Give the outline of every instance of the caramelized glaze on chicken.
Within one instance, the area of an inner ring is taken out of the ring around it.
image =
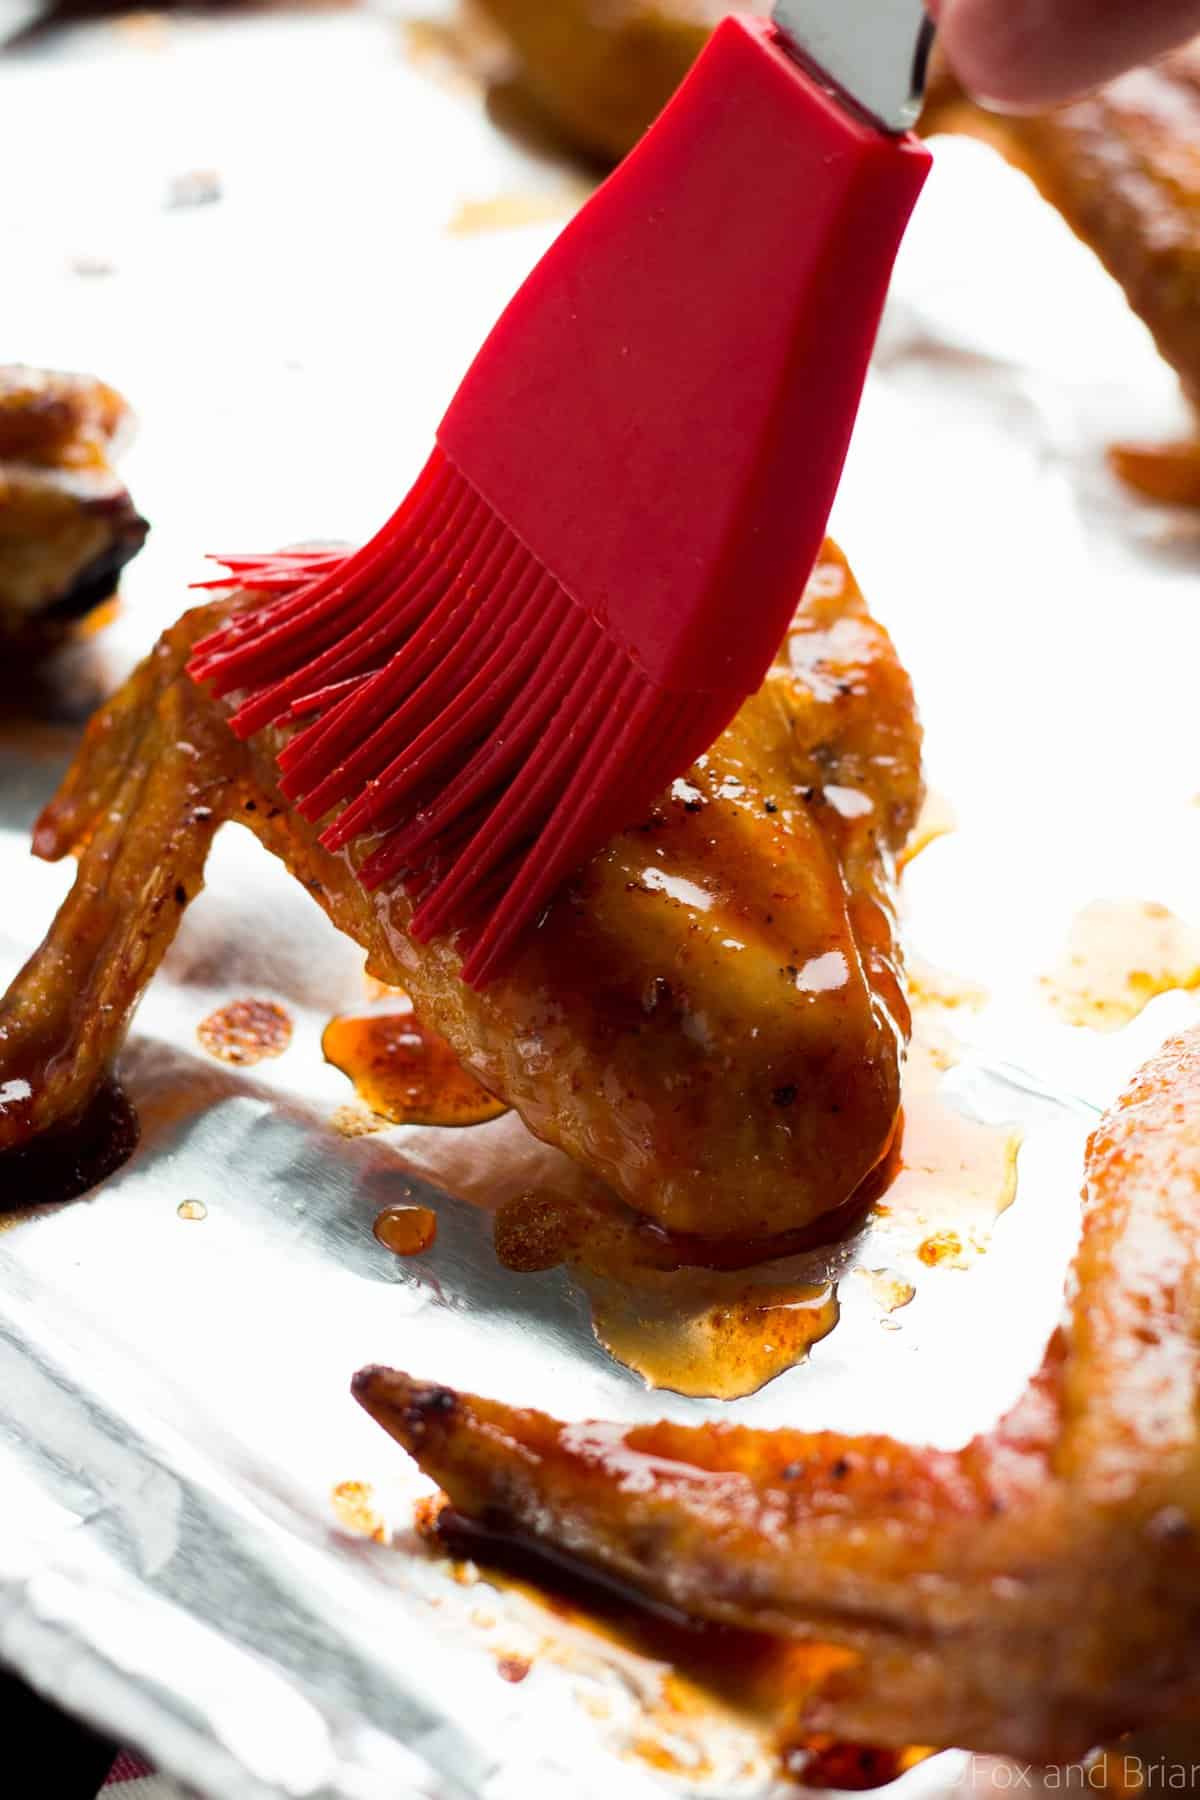
[[[1134,1726],[1194,1715],[1200,1677],[1200,1029],[1171,1042],[1145,1067],[1093,1135],[1087,1158],[1082,1241],[1070,1280],[1066,1315],[1024,1397],[1000,1424],[956,1453],[913,1448],[887,1438],[754,1430],[741,1426],[569,1424],[373,1368],[354,1381],[356,1397],[444,1489],[457,1512],[571,1557],[689,1614],[827,1647],[832,1655],[798,1659],[793,1707],[798,1727],[871,1743],[953,1745],[1046,1761],[1068,1760]]]
[[[111,452],[129,412],[116,391],[89,377],[36,370],[19,365],[0,365],[0,638],[49,638],[111,595],[121,568],[138,552],[148,529],[111,465]]]
[[[219,710],[182,673],[191,646],[228,612],[228,600],[185,616],[94,720],[73,769],[38,825],[34,848],[49,859],[79,852],[78,879],[45,940],[0,1004],[0,1089],[16,1095],[0,1109],[0,1146],[15,1148],[78,1119],[117,1055],[133,1008],[198,887],[211,837],[224,817],[239,818],[288,864],[336,922],[366,949],[373,974],[405,989],[485,1087],[516,1107],[535,1134],[563,1148],[664,1229],[700,1238],[754,1242],[806,1227],[847,1200],[887,1149],[897,1120],[901,1063],[909,1025],[899,972],[893,899],[894,857],[912,827],[920,797],[919,740],[909,683],[883,630],[871,620],[841,554],[827,547],[769,678],[710,752],[639,822],[613,840],[559,896],[504,976],[479,995],[461,985],[453,944],[413,945],[404,934],[411,907],[402,891],[368,898],[345,859],[322,850],[312,828],[285,809],[274,786],[274,738],[238,745]]]

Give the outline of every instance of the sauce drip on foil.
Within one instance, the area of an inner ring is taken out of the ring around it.
[[[683,1270],[661,1277],[655,1288],[587,1280],[596,1338],[609,1353],[652,1386],[689,1396],[728,1400],[747,1396],[807,1358],[810,1349],[833,1331],[840,1314],[834,1282],[758,1282],[705,1271]]]
[[[1200,988],[1200,930],[1156,902],[1124,899],[1095,901],[1074,918],[1057,968],[1041,980],[1042,989],[1057,1013],[1071,1025],[1114,1031],[1134,1019],[1156,995],[1172,990]]]
[[[429,1249],[435,1241],[437,1232],[437,1217],[433,1211],[421,1205],[394,1205],[384,1208],[376,1217],[373,1227],[374,1236],[383,1246],[397,1255],[406,1256],[417,1255]]]
[[[498,1117],[508,1110],[506,1103],[493,1096],[462,1065],[448,1042],[418,1020],[410,1003],[400,996],[389,1010],[336,1016],[324,1030],[321,1047],[326,1060],[350,1078],[360,1099],[374,1113],[393,1123],[459,1127],[478,1124]]]
[[[794,1278],[786,1263],[776,1262],[769,1270],[715,1269],[688,1264],[687,1250],[598,1194],[590,1204],[573,1195],[535,1187],[504,1202],[494,1218],[494,1244],[499,1261],[513,1272],[529,1274],[566,1264],[590,1301],[594,1333],[604,1349],[652,1386],[695,1397],[731,1399],[747,1396],[802,1360],[836,1326],[839,1310],[834,1281]]]
[[[291,1017],[278,1002],[259,998],[247,998],[234,1001],[216,1010],[203,1020],[197,1029],[197,1036],[203,1048],[217,1059],[235,1066],[251,1066],[261,1061],[280,1056],[290,1044],[293,1028]]]

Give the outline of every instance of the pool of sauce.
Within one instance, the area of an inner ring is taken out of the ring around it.
[[[501,1205],[493,1223],[497,1259],[514,1273],[529,1274],[564,1265],[589,1300],[595,1338],[615,1359],[652,1386],[693,1397],[731,1399],[747,1396],[808,1357],[810,1350],[833,1330],[840,1314],[835,1281],[822,1274],[815,1279],[782,1254],[783,1245],[765,1267],[720,1269],[689,1260],[696,1246],[651,1227],[614,1199],[533,1187]]]
[[[246,998],[233,1001],[217,1009],[202,1021],[197,1030],[197,1036],[202,1047],[215,1058],[233,1066],[250,1066],[281,1055],[289,1046],[293,1032],[292,1020],[285,1008],[276,1002],[259,998]]]
[[[338,1015],[325,1027],[321,1047],[326,1060],[350,1078],[363,1105],[390,1123],[464,1127],[497,1118],[509,1109],[464,1068],[448,1041],[419,1021],[409,1001],[398,995],[387,1010]]]
[[[747,1282],[744,1278],[688,1269],[659,1277],[657,1284],[625,1285],[582,1277],[591,1303],[593,1329],[598,1341],[617,1361],[640,1376],[650,1386],[692,1397],[731,1400],[745,1397],[806,1359],[813,1346],[833,1332],[841,1312],[834,1282]]]
[[[72,1127],[37,1137],[29,1145],[0,1153],[0,1227],[7,1216],[27,1208],[71,1200],[89,1191],[124,1165],[138,1145],[140,1130],[135,1109],[115,1081],[103,1084],[81,1119]]]
[[[1113,1031],[1132,1021],[1156,995],[1176,989],[1193,990],[1200,987],[1200,928],[1182,919],[1160,904],[1139,899],[1096,900],[1073,919],[1057,968],[1040,980],[1041,989],[1056,1012],[1069,1024]]]

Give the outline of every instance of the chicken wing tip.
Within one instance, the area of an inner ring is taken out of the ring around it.
[[[351,1395],[387,1433],[413,1454],[425,1444],[433,1430],[446,1428],[459,1410],[459,1395],[443,1385],[421,1381],[405,1373],[373,1363],[358,1370],[351,1380]]]

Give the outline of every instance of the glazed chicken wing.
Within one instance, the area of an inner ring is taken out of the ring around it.
[[[362,1370],[353,1383],[358,1399],[444,1489],[458,1512],[576,1560],[690,1614],[828,1648],[822,1657],[798,1658],[791,1702],[797,1727],[872,1743],[959,1746],[1037,1760],[1068,1760],[1134,1726],[1194,1716],[1200,1682],[1200,1029],[1167,1044],[1098,1127],[1088,1149],[1082,1242],[1071,1275],[1066,1316],[1022,1402],[994,1429],[956,1453],[916,1449],[885,1438],[760,1431],[737,1426],[567,1424],[379,1369]]]
[[[646,818],[616,837],[561,894],[504,975],[479,994],[461,985],[453,944],[415,945],[404,936],[411,904],[399,889],[368,897],[352,873],[371,842],[356,841],[349,860],[321,849],[313,827],[285,808],[275,787],[275,736],[239,745],[219,708],[183,674],[190,648],[240,603],[235,597],[186,615],[94,720],[73,770],[37,827],[35,850],[48,858],[79,852],[77,881],[44,942],[0,1003],[0,1086],[20,1095],[0,1109],[0,1146],[16,1149],[79,1118],[118,1054],[131,1012],[199,885],[211,837],[223,818],[238,818],[287,864],[337,923],[363,946],[374,974],[409,991],[420,1011],[488,1088],[515,1106],[535,1134],[569,1152],[643,1214],[674,1234],[751,1244],[804,1228],[847,1200],[886,1151],[895,1126],[908,1015],[900,981],[893,900],[894,856],[909,834],[920,798],[919,739],[908,681],[883,630],[869,616],[843,559],[827,547],[773,670],[727,732]]]
[[[129,411],[116,391],[89,377],[38,370],[18,365],[0,365],[0,639],[48,640],[111,595],[121,568],[139,551],[148,529],[111,465],[111,452]]]

